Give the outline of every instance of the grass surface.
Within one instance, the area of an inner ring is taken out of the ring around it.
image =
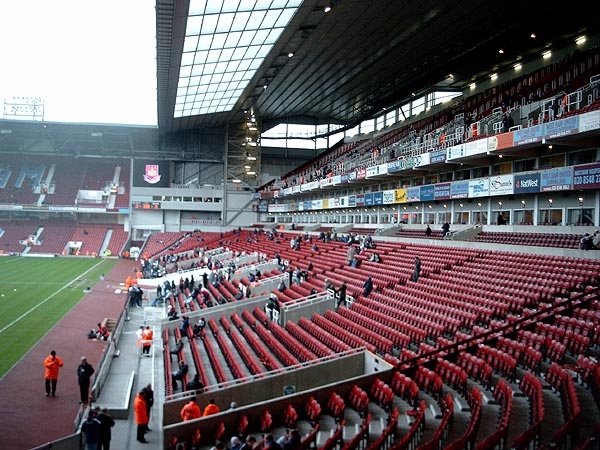
[[[0,359],[0,379],[84,296],[84,289],[95,285],[99,280],[100,275],[107,273],[119,262],[115,259],[69,258],[5,257],[0,257],[0,349],[2,349]]]

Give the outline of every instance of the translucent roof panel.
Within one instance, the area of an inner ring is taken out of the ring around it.
[[[175,118],[186,116],[222,112],[231,110],[255,73],[301,4],[303,0],[190,0],[189,12],[183,49],[177,95],[174,114]]]

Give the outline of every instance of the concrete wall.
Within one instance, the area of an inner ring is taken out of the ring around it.
[[[374,379],[378,377],[386,382],[390,383],[393,367],[377,356],[364,350],[356,350],[342,356],[336,354],[332,359],[321,362],[307,363],[304,367],[269,376],[250,383],[233,385],[217,390],[197,395],[197,401],[202,409],[213,398],[217,405],[224,411],[215,415],[182,423],[179,413],[184,404],[190,400],[186,397],[164,403],[163,409],[164,433],[164,442],[168,444],[173,436],[182,437],[191,436],[195,428],[200,428],[202,435],[202,445],[214,445],[214,432],[221,421],[225,425],[227,439],[237,433],[237,428],[243,415],[247,416],[251,429],[260,429],[260,415],[267,409],[272,415],[275,426],[283,426],[283,413],[286,406],[291,403],[299,414],[303,413],[308,397],[313,396],[321,404],[324,414],[330,393],[334,391],[347,400],[351,387],[356,384],[369,392]],[[239,407],[234,410],[226,410],[231,401],[237,402]],[[285,391],[292,386],[294,394],[285,395]]]

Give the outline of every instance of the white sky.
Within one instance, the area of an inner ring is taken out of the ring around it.
[[[149,0],[1,0],[0,8],[0,118],[11,118],[3,115],[5,99],[9,100],[14,96],[43,98],[45,102],[44,121],[153,125],[157,125],[155,1]]]

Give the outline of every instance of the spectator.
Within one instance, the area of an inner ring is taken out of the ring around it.
[[[154,392],[151,383],[148,383],[141,391],[145,402],[148,419],[149,423],[151,412],[151,410],[154,403]],[[151,431],[147,424],[145,432]]]
[[[51,393],[54,398],[55,396],[57,385],[57,381],[60,367],[63,367],[64,363],[62,359],[56,355],[56,351],[52,350],[49,356],[46,357],[44,361],[45,373],[45,396],[49,397]]]
[[[167,316],[169,321],[177,320],[178,318],[177,312],[176,311],[171,304],[168,304],[167,311]]]
[[[281,279],[278,285],[277,289],[278,291],[283,293],[285,291],[286,287],[286,285],[283,279]]]
[[[338,299],[337,300],[337,308],[338,310],[340,306],[346,306],[346,283],[342,282],[338,290],[337,291],[337,295]]]
[[[183,390],[183,386],[184,380],[189,370],[189,366],[186,364],[184,360],[180,360],[179,363],[179,367],[177,371],[173,372],[172,373],[172,382],[173,390],[177,390],[177,381],[181,381],[182,383],[182,388]]]
[[[110,415],[107,408],[101,408],[97,405],[94,409],[96,419],[100,422],[100,426],[99,441],[98,450],[110,450],[110,443],[112,435],[111,428],[114,427],[115,423],[114,419]]]
[[[417,282],[420,275],[421,267],[421,261],[419,257],[415,257],[414,266],[414,270],[413,274],[412,279],[413,282]]]
[[[239,438],[237,436],[233,436],[230,440],[230,443],[229,450],[240,450],[240,449],[243,444]]]
[[[425,231],[425,235],[428,237],[431,237],[432,233],[432,230],[429,224],[428,223]]]
[[[98,323],[97,326],[96,337],[98,340],[102,340],[107,341],[110,333],[108,329],[105,324],[102,323]]]
[[[142,355],[148,356],[149,358],[150,354],[150,349],[152,345],[153,341],[153,331],[148,324],[143,331],[142,334]]]
[[[443,237],[444,236],[446,236],[449,232],[450,228],[450,224],[447,222],[445,222],[442,226]]]
[[[142,392],[138,392],[134,401],[134,410],[135,420],[137,427],[136,438],[138,442],[143,443],[148,443],[144,435],[145,435],[149,420],[147,413],[147,408],[145,400]]]
[[[283,450],[281,446],[274,439],[273,434],[269,433],[264,436],[264,450]]]
[[[205,319],[202,316],[198,321],[193,327],[193,331],[194,337],[203,338],[204,338],[205,329],[206,323]]]
[[[253,450],[256,445],[256,437],[251,434],[247,436],[245,441],[242,445],[239,450]]]
[[[193,395],[188,403],[183,406],[180,412],[181,417],[183,422],[196,419],[202,416],[200,408],[197,402],[197,398]]]
[[[334,291],[336,290],[334,285],[333,284],[330,280],[326,278],[324,281],[324,285],[325,291],[333,290]]]
[[[87,357],[83,356],[82,355],[80,364],[77,369],[77,374],[80,391],[80,404],[87,404],[89,400],[89,393],[90,383],[91,377],[95,372],[94,368],[87,362]]]
[[[364,283],[363,288],[364,288],[363,295],[364,297],[368,297],[368,296],[371,292],[373,290],[373,286],[372,277],[370,276],[369,275],[367,279]]]
[[[202,416],[203,417],[204,417],[215,414],[220,412],[220,409],[216,404],[214,399],[210,399],[209,402],[204,409]]]
[[[189,317],[185,315],[183,315],[179,326],[179,330],[182,337],[188,337],[189,339],[189,330],[190,324]]]
[[[200,378],[200,375],[198,373],[194,375],[193,379],[188,382],[186,386],[186,390],[190,391],[194,391],[197,393],[202,393],[204,388],[204,384],[202,382]]]
[[[300,448],[302,439],[301,435],[298,429],[292,429],[287,433],[277,440],[277,443],[281,446],[283,450],[297,450]]]
[[[180,338],[178,338],[174,347],[169,351],[170,355],[176,355],[178,358],[179,360],[180,354],[180,353],[183,349],[184,345],[182,339]]]
[[[90,410],[86,419],[81,426],[81,430],[84,435],[85,450],[97,450],[100,438],[101,422],[96,418],[93,410]]]

